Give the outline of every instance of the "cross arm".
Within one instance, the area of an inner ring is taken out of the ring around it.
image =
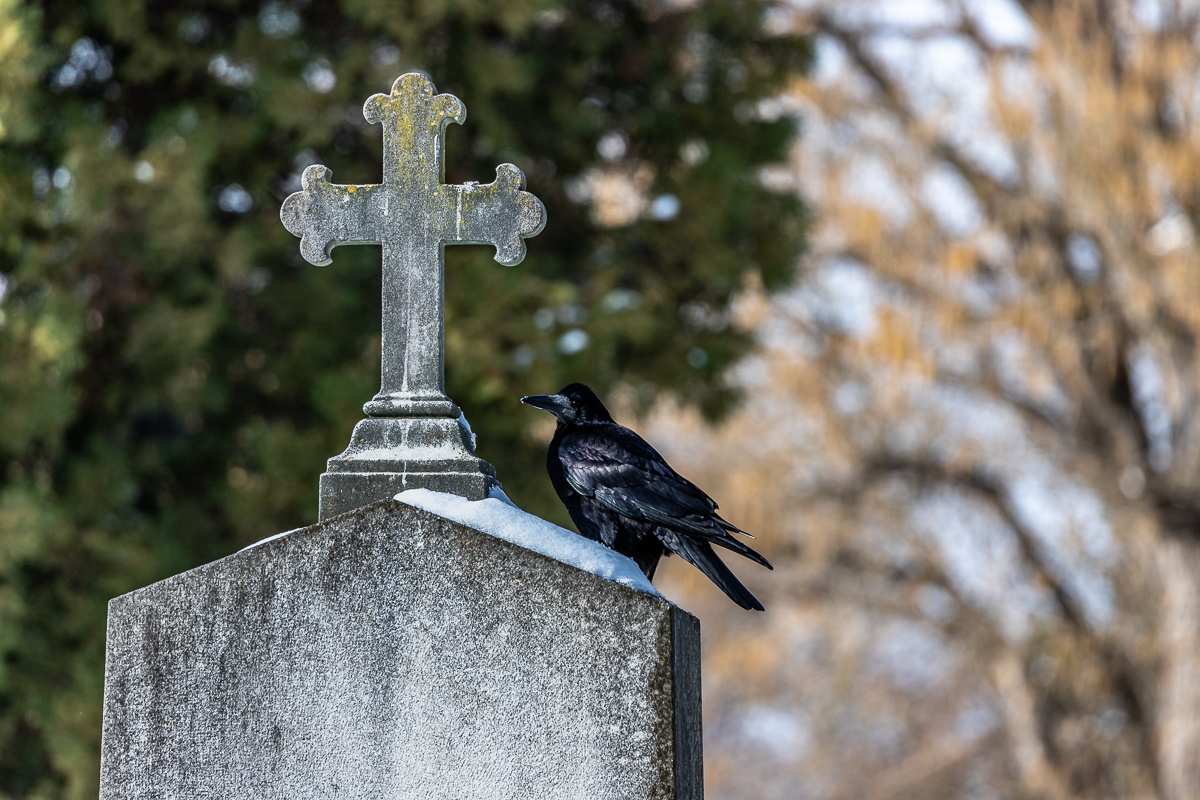
[[[382,234],[381,215],[387,215],[387,198],[380,185],[341,185],[330,183],[331,170],[320,164],[307,167],[302,174],[302,191],[294,193],[285,200],[280,211],[281,220],[289,232],[301,238],[300,250],[304,258],[314,265],[323,266],[331,263],[330,253],[334,247],[345,244],[362,243],[380,243]]]
[[[537,235],[546,224],[546,212],[540,199],[525,190],[525,176],[519,168],[508,163],[497,166],[495,182],[483,185],[472,183],[442,186],[440,216],[442,240],[447,243],[490,244],[496,248],[495,261],[511,267],[521,262],[526,254],[524,239]]]

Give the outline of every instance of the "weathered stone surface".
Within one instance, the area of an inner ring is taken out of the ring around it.
[[[121,597],[110,602],[101,775],[102,800],[181,798],[261,799],[348,798],[579,798],[701,798],[699,627],[696,619],[658,597],[639,592],[396,501],[384,501],[276,539]]]
[[[281,206],[281,219],[286,228],[301,239],[300,252],[311,264],[328,265],[334,248],[344,244],[382,243],[383,271],[383,309],[381,391],[363,407],[369,417],[413,418],[437,417],[454,419],[460,412],[444,392],[444,246],[448,244],[488,244],[496,247],[495,260],[512,267],[526,255],[524,239],[539,234],[547,220],[542,202],[525,190],[525,175],[513,164],[498,165],[493,183],[444,184],[444,133],[449,123],[466,121],[466,105],[451,94],[438,94],[428,77],[414,72],[396,79],[390,94],[375,94],[364,103],[364,118],[383,127],[383,174],[381,184],[333,185],[329,168],[312,164],[302,173],[302,191],[290,195]],[[453,458],[440,468],[408,473],[409,488],[471,492],[494,481],[494,472],[469,449],[470,459]],[[321,511],[323,520],[329,507],[343,508],[347,498],[371,502],[393,496],[396,479],[345,477],[322,482]],[[455,434],[447,428],[445,448],[456,448]],[[326,485],[341,493],[339,497],[325,496]],[[398,474],[407,471],[398,464],[388,472]]]
[[[356,425],[349,445],[343,453],[328,460],[326,472],[320,476],[320,509],[318,518],[322,521],[412,488],[422,488],[459,495],[470,500],[481,500],[487,497],[492,486],[498,486],[493,466],[475,456],[473,436],[457,419],[445,417],[419,417],[413,418],[381,417],[362,420]]]

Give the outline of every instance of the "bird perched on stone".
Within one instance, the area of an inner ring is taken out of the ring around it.
[[[772,569],[765,558],[729,534],[750,535],[721,518],[713,499],[669,466],[660,454],[635,432],[616,423],[594,392],[588,386],[574,382],[555,394],[522,397],[522,403],[553,413],[558,423],[547,454],[547,467],[552,484],[582,536],[602,543],[635,561],[649,580],[653,578],[660,557],[675,553],[702,571],[737,604],[746,609],[764,610],[760,602],[744,587],[711,548],[714,543]]]

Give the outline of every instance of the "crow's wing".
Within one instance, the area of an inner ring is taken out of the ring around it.
[[[575,431],[564,436],[560,443],[558,455],[568,482],[574,490],[625,516],[652,522],[682,534],[724,547],[770,568],[770,564],[762,556],[728,534],[741,531],[716,514],[717,504],[695,485],[675,472],[653,448],[634,432],[613,423]]]

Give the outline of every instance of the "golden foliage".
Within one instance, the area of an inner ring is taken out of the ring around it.
[[[887,17],[894,5],[818,3],[794,22],[819,40],[815,74],[792,88],[804,122],[790,177],[815,208],[814,245],[791,292],[773,300],[749,287],[737,320],[759,336],[759,352],[730,377],[747,395],[743,410],[716,429],[667,403],[643,422],[673,464],[722,501],[730,519],[757,534],[774,574],[734,565],[769,609],[763,618],[740,613],[676,563],[663,564],[665,591],[698,611],[705,624],[708,792],[720,797],[919,797],[1188,798],[1200,796],[1199,582],[1200,476],[1200,252],[1193,231],[1200,208],[1200,59],[1196,20],[1169,2],[1157,23],[1127,4],[1080,2],[1029,6],[1029,37],[1004,42],[966,5],[946,3],[942,17],[913,24]]]

